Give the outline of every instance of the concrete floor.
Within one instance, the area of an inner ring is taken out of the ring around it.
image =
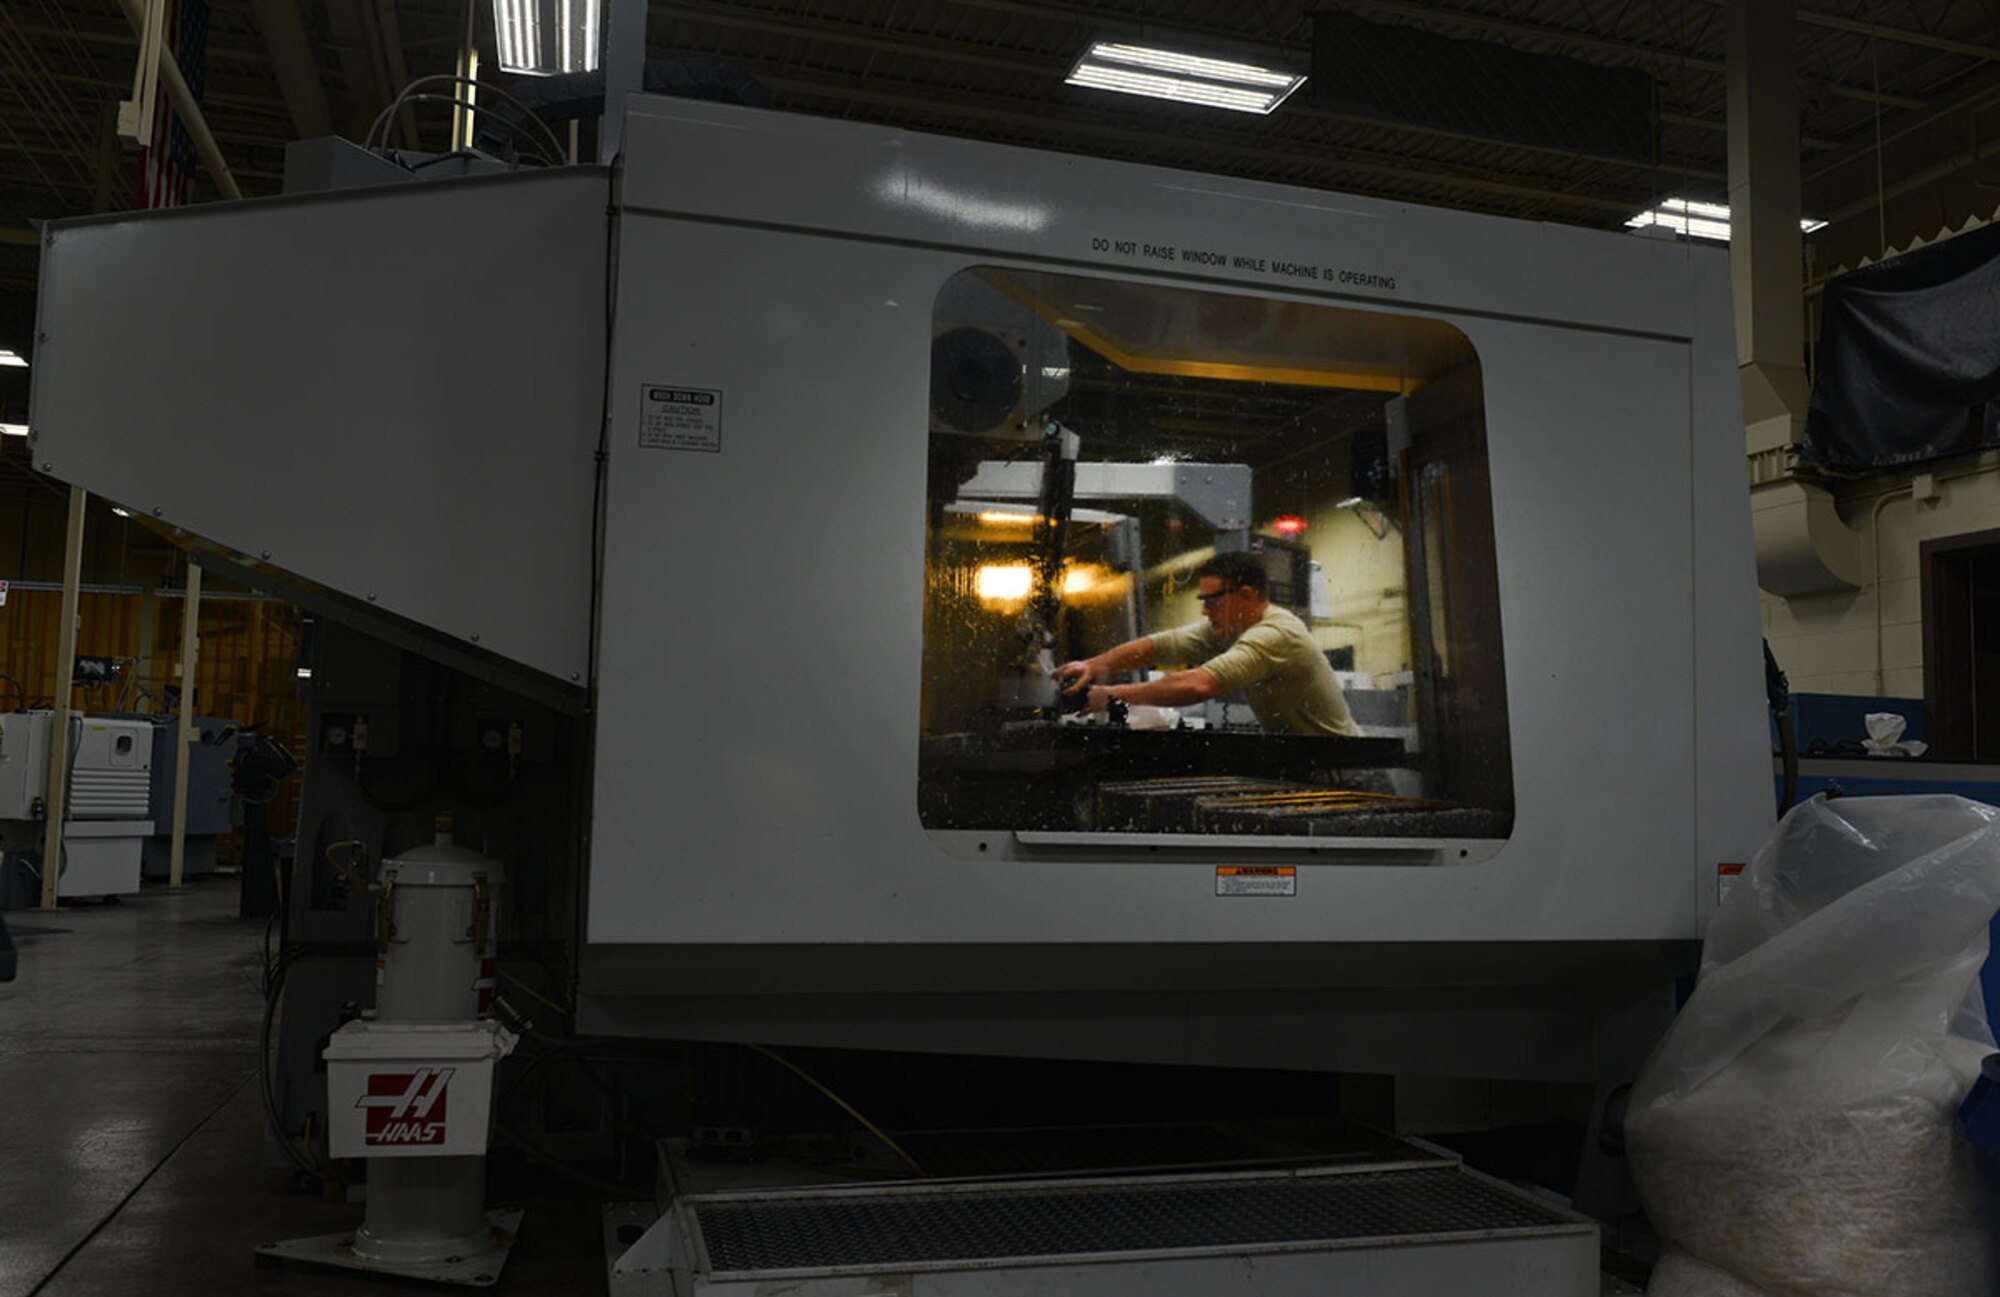
[[[185,1294],[282,1293],[297,1297],[394,1291],[355,1277],[298,1268],[256,1266],[257,1243],[352,1229],[362,1209],[293,1188],[288,1172],[263,1166],[262,1113],[255,1080],[263,922],[239,920],[235,881],[210,878],[175,893],[152,887],[115,905],[88,904],[51,913],[15,911],[4,916],[19,949],[18,978],[0,989],[0,1297],[96,1297],[125,1290],[163,1297]],[[597,1206],[552,1184],[535,1200],[494,1203],[530,1209],[498,1291],[522,1296],[603,1292],[604,1270]]]
[[[263,1118],[255,1080],[263,922],[239,919],[235,881],[205,877],[176,893],[156,886],[116,904],[4,915],[19,949],[19,974],[0,993],[0,1297],[96,1297],[125,1290],[161,1297],[196,1294],[279,1293],[297,1297],[395,1292],[365,1278],[309,1268],[255,1264],[258,1243],[351,1230],[363,1209],[297,1187],[290,1172],[264,1166]],[[533,1176],[490,1205],[526,1207],[528,1214],[497,1291],[522,1297],[606,1291],[598,1203],[552,1176]],[[1604,1293],[1638,1292],[1606,1276]]]

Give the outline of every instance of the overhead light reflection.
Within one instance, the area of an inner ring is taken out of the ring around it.
[[[907,207],[975,229],[998,229],[1030,234],[1042,232],[1052,222],[1052,213],[1047,207],[989,198],[955,191],[918,177],[898,173],[884,176],[877,187],[878,198],[892,206]]]

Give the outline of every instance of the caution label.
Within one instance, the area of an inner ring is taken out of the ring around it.
[[[1717,867],[1717,904],[1723,903],[1744,872],[1746,867],[1744,863],[1720,863]]]
[[[1291,866],[1221,866],[1216,868],[1216,896],[1295,896],[1297,869]]]
[[[716,453],[721,452],[721,391],[649,384],[643,387],[639,445],[644,448]]]

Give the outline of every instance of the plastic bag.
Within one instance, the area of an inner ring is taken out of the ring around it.
[[[1635,1086],[1626,1130],[1636,1180],[1654,1227],[1671,1246],[1648,1292],[1676,1297],[1965,1297],[1996,1292],[1995,1199],[1989,1159],[1956,1138],[1953,1115],[1993,1046],[1977,978],[1987,954],[1987,924],[2000,905],[2000,810],[1946,795],[1808,801],[1786,816],[1709,926],[1698,986]]]
[[[1927,744],[1917,740],[1902,741],[1901,737],[1907,725],[1905,717],[1892,713],[1867,713],[1863,719],[1868,735],[1862,745],[1870,756],[1921,756],[1927,749]]]

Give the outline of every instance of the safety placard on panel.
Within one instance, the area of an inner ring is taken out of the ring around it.
[[[1296,868],[1291,866],[1221,866],[1216,868],[1216,896],[1296,896]]]
[[[643,387],[639,444],[643,448],[719,453],[721,449],[720,407],[722,394],[719,390],[649,384]]]
[[[1724,902],[1746,868],[1743,863],[1719,863],[1717,867],[1717,901],[1718,905]]]

